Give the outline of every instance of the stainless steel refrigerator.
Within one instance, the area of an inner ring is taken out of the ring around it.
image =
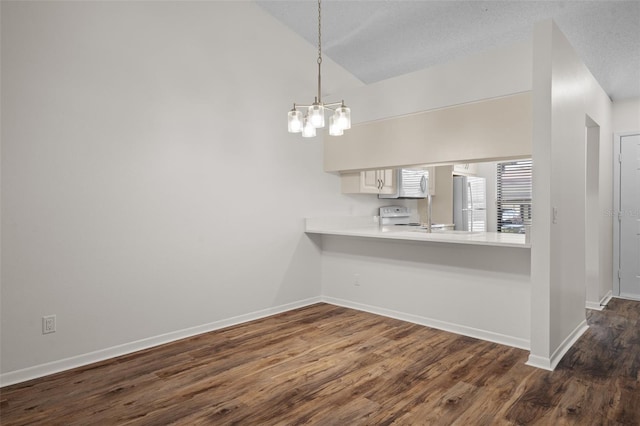
[[[454,176],[453,181],[453,209],[455,230],[476,232],[481,231],[486,231],[486,182],[485,178],[478,177]]]

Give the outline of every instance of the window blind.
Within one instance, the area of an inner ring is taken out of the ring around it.
[[[497,163],[497,232],[514,233],[525,233],[525,225],[531,225],[532,213],[532,159],[506,162]]]

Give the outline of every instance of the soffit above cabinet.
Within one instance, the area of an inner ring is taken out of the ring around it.
[[[324,169],[328,172],[362,170],[366,169],[399,167],[418,164],[439,164],[496,160],[508,158],[531,157],[532,120],[531,91],[513,95],[393,118],[355,125],[341,137],[325,136],[324,141]]]

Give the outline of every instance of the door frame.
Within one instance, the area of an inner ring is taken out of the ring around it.
[[[603,278],[600,258],[602,239],[600,228],[599,202],[601,190],[600,185],[601,166],[600,161],[601,139],[600,141],[601,126],[586,114],[585,121],[585,192],[584,197],[585,251],[585,285],[586,309],[603,310],[612,294],[611,287],[605,295],[601,294]]]
[[[620,199],[621,147],[621,138],[629,136],[640,135],[640,130],[638,131],[614,133],[613,156],[613,203],[611,213],[613,224],[613,296],[620,297],[620,278],[619,274],[620,266],[620,217],[621,210]]]

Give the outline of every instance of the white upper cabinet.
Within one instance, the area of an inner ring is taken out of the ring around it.
[[[379,170],[370,170],[352,173],[345,173],[341,175],[342,187],[342,193],[358,193],[381,194],[394,194],[396,187],[395,176],[394,169],[381,169]]]
[[[387,194],[391,194],[395,192],[395,174],[393,169],[382,169],[380,170],[369,170],[360,172],[360,193]]]

